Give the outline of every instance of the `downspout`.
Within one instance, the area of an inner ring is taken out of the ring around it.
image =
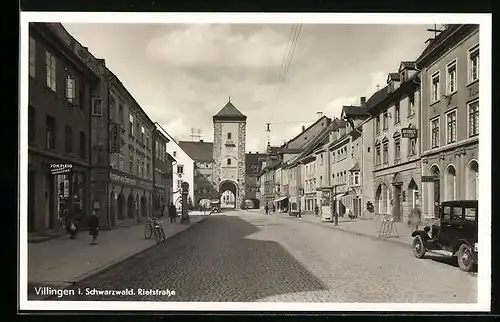
[[[421,115],[422,106],[423,86],[423,75],[422,70],[418,68],[417,64],[415,64],[415,68],[418,73],[420,77],[420,83],[415,82],[414,78],[413,82],[420,86],[419,93],[419,101],[417,107],[417,118],[419,121],[419,125],[417,139],[419,142],[418,146],[419,148],[418,154],[418,158],[420,162],[421,170],[421,178],[424,176],[424,167],[422,161],[422,151],[423,147],[422,136],[421,134],[423,121]],[[422,212],[424,219],[428,213],[426,214],[425,210],[427,207],[424,208],[424,186],[421,179],[420,181],[420,190],[421,194],[420,199],[420,204]]]

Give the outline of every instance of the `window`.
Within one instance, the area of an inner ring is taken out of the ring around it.
[[[378,145],[376,147],[376,161],[375,159],[376,165],[380,165],[381,163],[381,147],[382,146]]]
[[[332,163],[335,163],[335,151],[333,151],[332,154]]]
[[[468,71],[469,82],[472,82],[478,79],[479,79],[479,45],[476,46],[469,50],[469,73]]]
[[[227,133],[227,139],[230,140],[232,139],[232,133]]]
[[[119,157],[119,170],[122,171],[123,171],[124,167],[124,156],[120,154]]]
[[[450,221],[451,215],[451,207],[447,206],[443,207],[443,220],[446,221]]]
[[[387,164],[388,162],[388,142],[384,142],[386,143],[383,143],[383,160],[384,164]]]
[[[29,106],[28,111],[28,142],[30,143],[34,143],[35,139],[35,131],[34,131],[36,126],[35,115],[35,109],[33,106]]]
[[[377,133],[381,132],[380,131],[380,115],[377,115],[376,120],[375,126],[376,132]]]
[[[123,127],[124,125],[124,110],[122,105],[120,104],[119,103],[118,114],[118,123],[122,125]]]
[[[182,174],[184,173],[183,170],[183,165],[178,165],[177,168],[177,172],[178,174]]]
[[[65,128],[65,152],[70,153],[74,152],[73,151],[73,142],[72,129],[70,126],[66,125]]]
[[[400,104],[399,102],[395,104],[395,122],[394,120],[395,124],[401,123],[400,122]]]
[[[413,156],[416,155],[416,140],[418,139],[414,138],[412,139],[410,139],[409,144],[409,156]]]
[[[133,174],[134,164],[134,157],[133,152],[130,152],[129,159],[129,173]]]
[[[140,122],[136,122],[136,133],[138,137],[141,135],[141,129],[140,129],[141,127],[139,123]]]
[[[355,171],[357,172],[354,172],[354,184],[357,185],[359,184],[359,172]]]
[[[141,141],[144,145],[145,141],[145,130],[143,126],[140,126],[141,132]]]
[[[478,125],[479,119],[479,100],[476,100],[476,101],[469,103],[468,106],[469,120],[468,118],[469,124],[469,135],[470,137],[475,136],[479,134],[479,129]]]
[[[321,154],[320,157],[320,165],[323,165],[324,159],[323,154]]]
[[[475,221],[476,219],[476,209],[474,208],[465,208],[465,221]]]
[[[36,45],[35,41],[31,36],[29,39],[29,75],[34,78],[36,73],[36,67],[35,69],[36,59]]]
[[[454,61],[447,65],[447,86],[448,94],[450,94],[454,93],[457,89],[457,83],[456,85],[457,79],[457,63],[455,59]]]
[[[102,110],[102,98],[93,98],[92,101],[92,114],[95,115],[102,115],[103,111]]]
[[[462,221],[463,208],[461,207],[453,207],[452,210],[451,220],[454,221]]]
[[[383,130],[387,130],[388,126],[388,111],[385,111],[383,114]]]
[[[431,103],[435,103],[435,102],[439,101],[440,97],[440,73],[438,72],[431,76]]]
[[[47,115],[46,118],[46,148],[49,149],[56,149],[56,120],[54,117]]]
[[[176,157],[177,155],[176,151],[173,151],[173,157]]]
[[[65,92],[66,98],[70,104],[75,104],[76,94],[76,83],[75,79],[68,75],[66,79],[66,87]]]
[[[79,156],[84,159],[86,158],[86,136],[84,132],[80,131],[79,136]]]
[[[456,131],[457,133],[456,124],[456,110],[451,112],[447,113],[447,144],[453,143],[456,142]]]
[[[227,160],[227,165],[231,165],[231,160],[229,157]]]
[[[435,148],[439,147],[439,138],[440,134],[439,123],[439,118],[437,118],[431,121],[431,148]]]
[[[408,117],[410,117],[414,115],[415,111],[415,93],[411,93],[408,97]]]
[[[56,61],[54,56],[52,55],[47,51],[46,52],[46,84],[51,90],[55,92],[56,90]]]
[[[131,136],[135,136],[134,127],[134,118],[132,114],[129,114],[129,128],[130,134]]]
[[[400,160],[401,156],[401,143],[399,138],[396,138],[394,142],[395,142],[395,160]]]
[[[180,189],[181,189],[182,184],[182,180],[177,180],[177,188]]]

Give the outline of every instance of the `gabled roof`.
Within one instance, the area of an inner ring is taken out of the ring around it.
[[[187,141],[179,141],[178,143],[180,148],[185,151],[188,156],[195,161],[200,161],[211,162],[213,159],[213,142]]]
[[[366,108],[357,106],[343,106],[342,111],[342,115],[351,116],[369,116],[369,114]]]
[[[416,70],[416,63],[413,61],[402,61],[399,68],[399,72],[400,72],[405,69],[408,70]]]
[[[398,73],[392,72],[388,74],[387,82],[394,81],[400,81],[401,75]]]
[[[381,89],[376,92],[368,99],[366,103],[366,107],[367,111],[375,107],[382,102],[387,98],[389,94],[388,91],[388,86],[385,86],[385,87]]]
[[[262,168],[262,162],[261,160],[264,155],[265,157],[265,154],[252,153],[247,153],[246,152],[245,157],[246,175],[257,175],[261,172]]]
[[[317,124],[321,121],[325,121],[330,124],[331,124],[331,119],[328,117],[323,115],[323,116],[318,119],[312,124],[306,128],[301,132],[291,139],[285,142],[280,148],[285,149],[287,149],[287,146],[291,143],[297,139],[302,135],[308,131]],[[302,144],[301,148],[303,148],[307,145],[307,141],[303,144]],[[329,126],[327,125],[324,127],[326,128]]]
[[[230,100],[229,100],[227,104],[215,115],[213,117],[214,120],[234,120],[239,121],[237,120],[245,121],[247,117],[243,114],[232,104]]]
[[[358,162],[356,162],[356,163],[349,171],[351,172],[360,171],[360,167]]]

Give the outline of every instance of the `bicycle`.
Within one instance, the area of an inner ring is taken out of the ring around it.
[[[154,230],[154,221],[155,219],[149,216],[145,224],[144,232],[144,236],[146,240],[148,240],[152,237]]]
[[[157,244],[158,244],[165,241],[166,240],[164,230],[162,225],[162,221],[155,220],[154,223],[154,233],[156,240]]]

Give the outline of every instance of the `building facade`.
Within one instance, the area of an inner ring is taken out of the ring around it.
[[[245,156],[246,140],[246,117],[229,101],[217,114],[213,116],[214,133],[213,154],[214,163],[213,170],[213,182],[221,197],[224,192],[229,191],[235,198],[234,208],[240,209],[244,201],[246,190],[245,186],[246,170],[246,160]]]
[[[201,140],[198,141],[179,141],[179,145],[190,157],[194,162],[194,181],[193,185],[194,207],[197,209],[204,206],[209,207],[211,199],[218,199],[217,192],[213,184],[213,142],[205,142]]]
[[[93,92],[99,89],[100,72],[103,61],[95,59],[88,62],[82,57],[89,52],[69,35],[61,24],[53,23],[29,23],[29,77],[29,91],[28,126],[28,232],[44,235],[57,234],[62,231],[65,218],[77,217],[82,227],[86,227],[86,217],[91,207],[89,195],[90,161],[89,139],[90,135],[90,98]]]
[[[421,122],[422,178],[423,214],[428,217],[437,217],[439,202],[449,200],[478,199],[479,178],[478,174],[479,130],[479,25],[448,25],[427,47],[416,61],[418,68],[422,70],[422,105]]]
[[[170,141],[161,131],[157,126],[153,132],[153,167],[154,171],[153,182],[153,212],[154,214],[162,212],[166,215],[166,210],[171,201],[172,203],[171,196],[172,188],[171,184],[172,176],[172,162],[173,160],[167,152],[166,148],[169,141]]]
[[[376,104],[370,105],[370,113],[374,121],[373,143],[374,157],[373,180],[375,190],[374,194],[375,198],[374,206],[376,214],[391,215],[395,221],[402,221],[406,219],[414,207],[420,204],[420,179],[421,175],[420,164],[420,155],[418,147],[419,116],[420,92],[420,79],[414,62],[401,62],[398,73],[388,73],[387,85],[379,95],[383,98]]]
[[[109,228],[141,222],[153,214],[153,133],[156,129],[154,122],[149,118],[140,105],[111,71],[107,70],[104,76],[107,87],[106,93],[99,97],[93,97],[92,116],[92,194],[93,200],[99,204],[102,226]]]
[[[245,199],[246,207],[251,208],[260,208],[260,185],[261,187],[260,178],[260,173],[262,170],[262,164],[266,154],[254,153],[250,152],[246,154],[246,190]]]
[[[188,202],[194,200],[194,160],[182,149],[177,141],[169,134],[165,133],[170,140],[169,144],[167,144],[167,151],[175,160],[172,164],[172,200],[178,212],[180,212],[182,207],[181,200],[182,200],[181,189],[182,182],[187,182],[189,185],[188,198]]]

